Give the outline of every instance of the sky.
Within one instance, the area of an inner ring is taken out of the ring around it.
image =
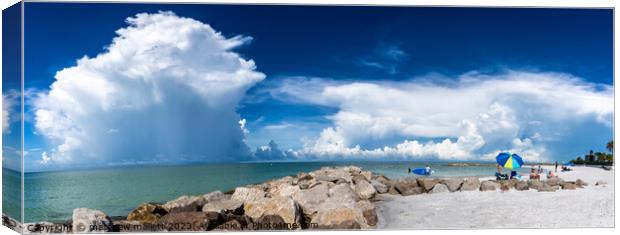
[[[605,143],[613,138],[613,62],[612,9],[472,8],[207,5],[89,4],[25,3],[25,164],[28,171],[111,165],[156,164],[180,164],[198,162],[329,160],[401,160],[492,161],[501,150],[522,154],[526,161],[567,161],[590,150],[605,151]],[[12,100],[4,91],[3,103]]]

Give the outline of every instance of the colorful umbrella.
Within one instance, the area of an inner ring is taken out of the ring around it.
[[[508,153],[509,152],[504,152],[499,154],[496,158],[498,164],[503,167],[509,169],[516,169],[521,168],[522,164],[523,166],[523,161],[521,157],[516,154]]]

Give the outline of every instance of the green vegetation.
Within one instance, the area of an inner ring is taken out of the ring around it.
[[[608,153],[598,152],[593,152],[591,149],[588,154],[587,154],[582,157],[580,156],[575,159],[570,161],[571,163],[576,164],[602,165],[612,165],[613,163],[613,156],[614,140],[610,141],[606,144],[606,148],[609,152]]]

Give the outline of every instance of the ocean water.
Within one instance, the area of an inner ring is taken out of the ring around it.
[[[45,221],[59,222],[71,219],[73,208],[84,207],[101,210],[112,216],[124,216],[139,204],[145,202],[163,202],[171,200],[183,195],[198,195],[217,190],[225,192],[239,186],[263,182],[268,180],[310,171],[316,170],[324,166],[356,165],[391,178],[413,177],[407,172],[407,168],[423,167],[427,163],[385,162],[298,162],[294,163],[252,163],[218,164],[179,166],[148,166],[52,172],[25,173],[25,197],[24,218],[25,222]],[[496,169],[492,166],[473,166],[461,167],[449,166],[444,163],[430,163],[437,177],[466,176],[492,176]],[[3,190],[16,190],[13,188],[6,188]],[[14,205],[5,208],[15,209]]]

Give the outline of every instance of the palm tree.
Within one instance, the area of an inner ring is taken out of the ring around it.
[[[609,152],[613,153],[614,143],[614,141],[613,140],[609,141],[606,145],[606,147],[609,151]]]

